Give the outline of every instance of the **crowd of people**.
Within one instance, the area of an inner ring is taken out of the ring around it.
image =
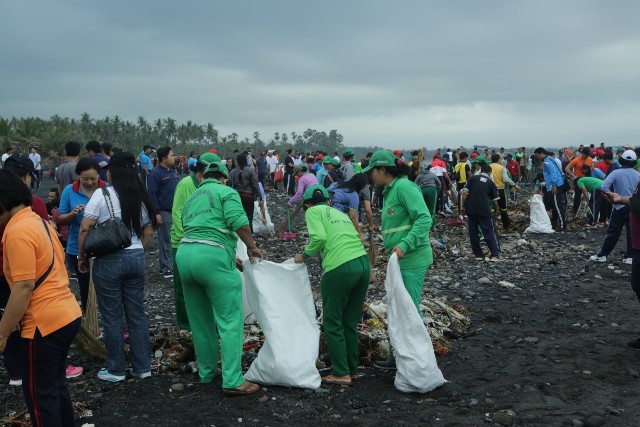
[[[47,203],[29,190],[38,190],[41,180],[40,157],[35,146],[28,156],[6,151],[0,176],[0,230],[3,234],[2,248],[0,346],[11,385],[21,385],[32,419],[65,425],[73,414],[65,379],[82,374],[82,368],[67,365],[67,353],[86,309],[91,278],[94,284],[108,358],[107,367],[96,374],[109,383],[125,381],[127,374],[144,379],[151,375],[148,321],[144,310],[145,252],[157,231],[159,273],[173,282],[177,326],[192,333],[201,382],[211,382],[218,374],[218,359],[221,355],[223,392],[235,395],[253,394],[260,387],[244,379],[241,368],[243,338],[242,261],[235,255],[238,238],[246,245],[250,260],[264,258],[255,239],[253,224],[256,206],[264,223],[266,194],[287,199],[287,208],[302,207],[310,239],[293,259],[299,264],[319,253],[323,272],[320,287],[323,304],[323,324],[333,371],[322,380],[329,384],[349,384],[358,380],[358,344],[357,329],[370,280],[370,265],[363,234],[377,230],[376,215],[387,255],[397,254],[404,285],[418,312],[426,273],[433,264],[430,234],[438,222],[456,216],[468,224],[470,255],[480,260],[497,261],[502,255],[495,225],[499,217],[503,232],[511,232],[509,210],[522,186],[531,186],[542,194],[554,228],[561,232],[567,229],[567,198],[572,197],[574,219],[586,218],[584,228],[608,226],[602,248],[590,260],[606,262],[626,226],[627,246],[622,262],[633,265],[632,284],[640,300],[640,213],[635,213],[633,196],[640,180],[638,154],[631,146],[615,151],[603,145],[554,151],[539,147],[529,156],[523,146],[513,153],[497,150],[440,149],[425,159],[422,151],[413,151],[406,158],[400,150],[369,152],[357,163],[354,151],[347,148],[341,156],[324,152],[301,153],[288,148],[282,157],[273,149],[254,156],[249,148],[222,159],[214,149],[180,160],[169,146],[157,148],[146,144],[138,155],[95,141],[87,142],[83,156],[81,143],[67,142],[64,161],[55,169],[56,186],[50,188]],[[130,233],[130,245],[90,259],[84,247],[93,229],[118,218]],[[393,351],[389,359],[375,362],[380,369],[395,369]],[[78,281],[79,303],[69,289],[69,277]],[[130,343],[131,369],[126,368],[124,344]],[[640,350],[640,338],[628,345]]]

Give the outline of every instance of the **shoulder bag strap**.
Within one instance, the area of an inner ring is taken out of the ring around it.
[[[109,211],[110,218],[113,220],[115,219],[115,215],[111,200],[110,195],[107,189],[102,187],[102,191],[106,202],[107,207]]]
[[[53,268],[55,259],[55,251],[53,248],[53,244],[49,228],[46,223],[44,219],[41,219],[44,227],[50,240],[52,247],[52,259],[50,264],[47,270],[43,274],[35,283],[33,290],[34,291],[45,281],[51,272]]]

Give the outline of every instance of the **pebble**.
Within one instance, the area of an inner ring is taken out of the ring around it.
[[[614,270],[614,273],[617,274],[622,274],[622,270]]]
[[[501,281],[497,283],[502,287],[511,289],[516,287],[515,285],[507,281]]]
[[[535,343],[539,342],[539,338],[535,337],[527,337],[523,339],[525,340],[523,341],[530,343]]]
[[[386,400],[381,403],[383,404],[390,404],[391,402],[391,400]]]
[[[329,394],[330,392],[328,389],[320,387],[319,387],[314,390],[314,391],[316,394],[320,394],[322,395]]]
[[[483,278],[478,279],[478,283],[481,284],[490,284],[491,282],[491,280],[490,279],[486,277],[481,277]]]
[[[492,420],[495,423],[505,426],[510,426],[512,425],[514,420],[513,419],[510,415],[502,412],[498,412],[493,415]]]
[[[182,383],[171,384],[171,390],[174,391],[184,391],[185,387],[186,386]]]
[[[268,401],[268,396],[264,395],[266,396],[262,396],[259,400],[260,403],[264,403]]]
[[[585,370],[583,370],[582,373],[586,375],[590,375],[591,373],[591,371]]]
[[[243,419],[244,418],[238,418],[238,422],[241,423],[242,423]]]
[[[477,405],[478,404],[478,400],[476,399],[470,399],[469,404],[471,406]]]
[[[621,411],[613,407],[609,406],[608,406],[604,409],[610,414],[615,416],[619,416],[623,413]]]
[[[577,234],[578,238],[582,239],[586,239],[586,234],[585,232],[581,232]]]
[[[573,328],[580,328],[581,326],[581,324],[579,323],[575,323],[570,326]]]
[[[596,415],[592,415],[586,419],[583,424],[584,427],[599,427],[604,425],[605,424],[605,420],[602,416]]]

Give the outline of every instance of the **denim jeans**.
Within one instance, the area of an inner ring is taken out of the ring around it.
[[[150,371],[150,360],[151,354],[148,321],[143,305],[145,280],[144,253],[142,249],[124,249],[95,259],[93,266],[93,277],[99,309],[102,316],[104,341],[108,356],[108,372],[114,375],[125,375],[125,364],[123,326],[123,313],[126,318],[130,342],[132,372],[141,374]]]

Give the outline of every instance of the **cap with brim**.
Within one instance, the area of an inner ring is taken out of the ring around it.
[[[135,158],[132,153],[124,152],[118,152],[109,159],[109,163],[105,167],[110,169],[115,167],[126,168],[136,168],[136,163]]]
[[[627,160],[631,161],[635,161],[637,160],[637,156],[635,152],[635,151],[629,149],[623,152],[621,158]]]
[[[616,154],[619,154],[624,152],[625,150],[622,148],[620,148],[616,150]]]
[[[294,174],[300,172],[307,172],[307,167],[303,165],[296,165],[293,170]]]
[[[485,163],[485,158],[482,156],[477,156],[470,162],[472,163],[476,163],[480,164]]]
[[[635,146],[628,144],[623,147],[626,150],[634,150],[635,148]]]
[[[313,195],[316,190],[320,190],[322,193],[325,199],[329,199],[329,194],[327,190],[323,186],[319,185],[312,185],[305,190],[303,194],[303,200],[308,200],[313,199]]]
[[[319,154],[316,156],[316,160],[323,160],[324,158],[325,157],[321,154]]]
[[[333,164],[333,161],[334,159],[328,156],[322,159],[322,163],[325,164]]]
[[[210,163],[205,170],[205,174],[209,172],[220,172],[224,177],[228,178],[228,171],[225,165],[220,161],[215,161],[211,163]]]
[[[394,153],[392,154],[396,155],[400,155],[403,153],[399,150],[396,150],[392,152]]]
[[[208,166],[209,165],[214,162],[222,162],[221,158],[216,154],[215,154],[209,152],[205,153],[204,153],[199,156],[198,161]]]
[[[33,162],[27,157],[20,154],[13,154],[7,158],[4,164],[4,168],[10,168],[23,170],[35,177],[33,174],[35,168]]]
[[[353,156],[354,155],[354,151],[351,149],[346,149],[344,153],[345,157],[349,156]]]
[[[339,159],[333,158],[332,161],[333,165],[336,166],[340,166],[341,163]]]
[[[376,167],[392,167],[396,166],[396,159],[394,155],[390,152],[386,150],[379,150],[374,153],[371,158],[367,167],[362,170],[363,173],[365,173]]]

